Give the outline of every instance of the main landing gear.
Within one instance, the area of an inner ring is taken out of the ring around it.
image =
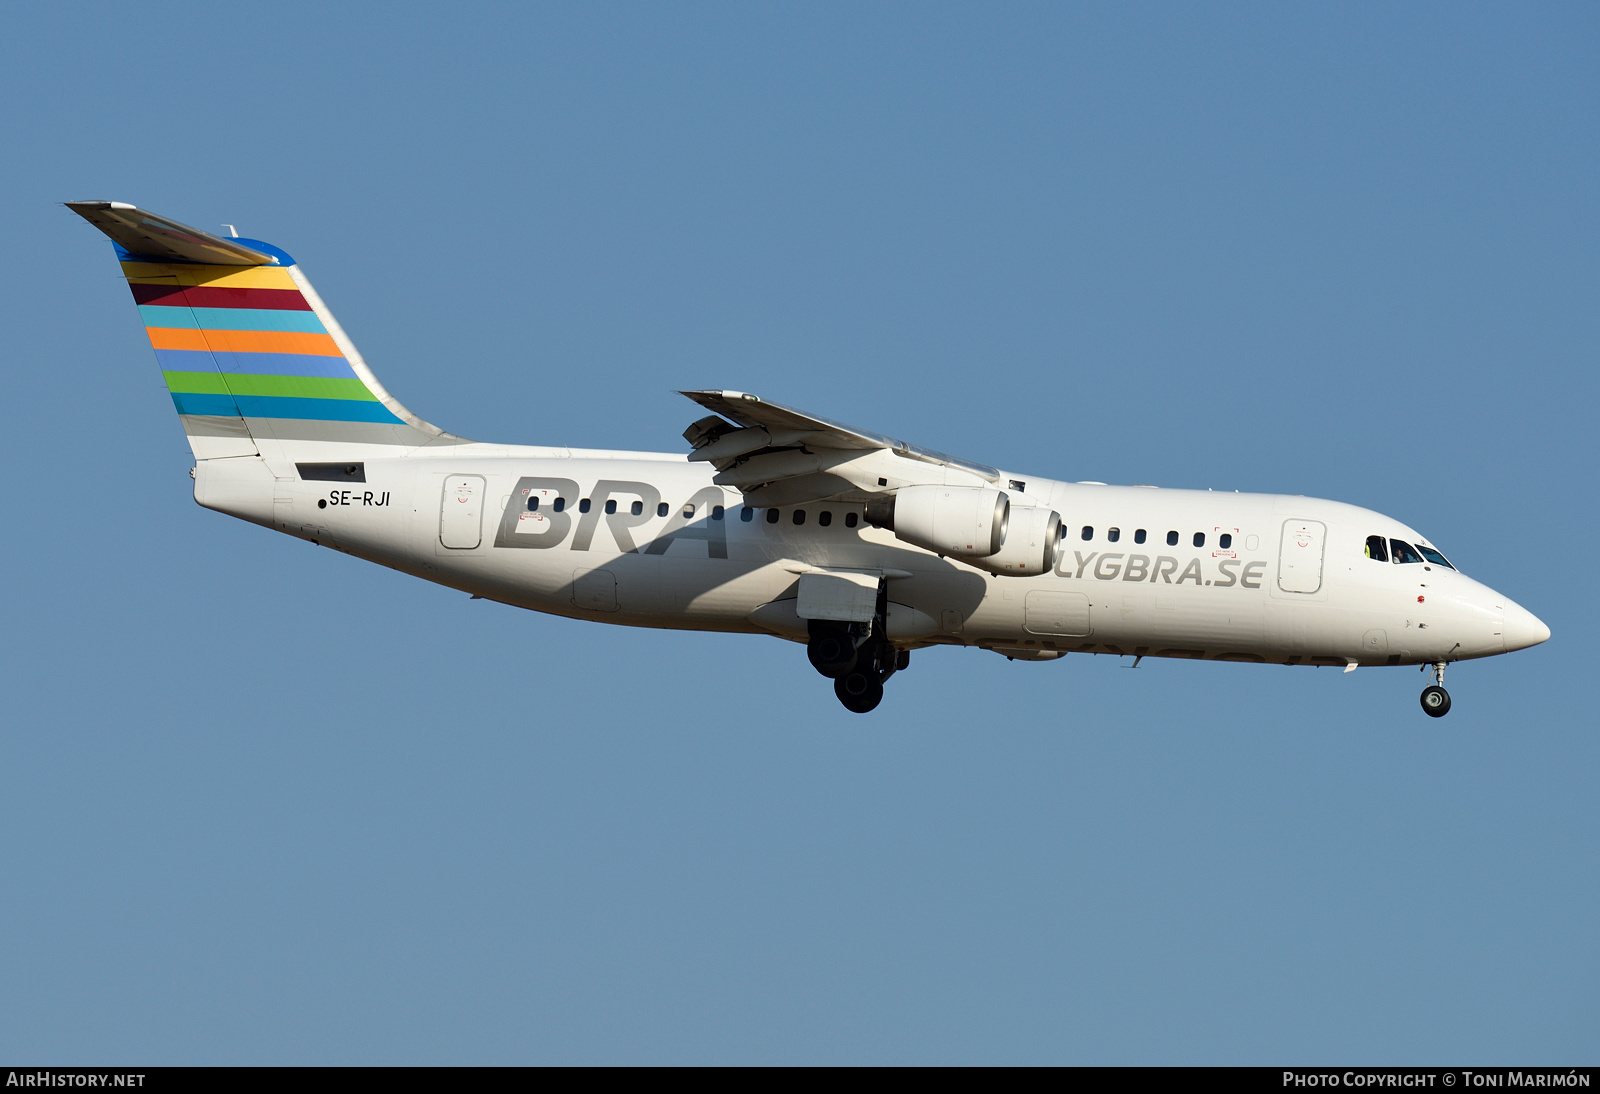
[[[1442,717],[1450,711],[1451,701],[1449,694],[1442,686],[1446,662],[1437,662],[1432,666],[1435,674],[1435,683],[1424,688],[1420,697],[1420,703],[1425,713],[1432,717]]]
[[[894,673],[909,666],[910,651],[895,648],[885,637],[885,599],[881,593],[879,609],[870,623],[852,623],[818,620],[809,620],[808,658],[820,674],[833,679],[835,694],[846,709],[856,713],[868,713],[882,701],[885,683]]]
[[[834,683],[835,694],[846,708],[855,713],[868,713],[881,702],[884,692],[884,684],[895,672],[909,665],[910,650],[898,650],[886,643],[880,643],[870,653],[863,647],[860,659],[849,671],[835,678]]]

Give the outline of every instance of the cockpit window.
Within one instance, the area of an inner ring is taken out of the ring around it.
[[[1455,569],[1451,563],[1435,549],[1422,544],[1418,544],[1417,549],[1428,562],[1448,568]]]
[[[1403,564],[1414,563],[1423,563],[1423,559],[1409,543],[1395,539],[1390,540],[1394,562]]]
[[[1385,538],[1381,536],[1367,536],[1365,550],[1366,557],[1381,562],[1389,561]]]

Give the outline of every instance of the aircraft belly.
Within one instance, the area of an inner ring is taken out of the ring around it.
[[[759,565],[740,559],[721,560],[672,557],[663,561],[663,576],[672,590],[674,611],[682,618],[703,625],[719,623],[743,624],[748,613],[761,604],[784,597],[786,591],[797,582],[797,576],[775,565]]]
[[[1266,659],[1260,598],[1246,593],[1201,589],[1158,590],[1140,586],[1121,589],[1110,587],[1098,598],[1095,637],[1103,644],[1159,656],[1206,657],[1246,660]]]
[[[1346,664],[1351,660],[1371,664],[1379,644],[1387,645],[1388,619],[1346,604],[1314,600],[1295,602],[1273,597],[1267,607],[1267,634],[1269,646],[1278,657],[1303,663]]]

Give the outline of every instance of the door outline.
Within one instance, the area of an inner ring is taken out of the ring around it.
[[[1092,610],[1089,595],[1080,592],[1034,590],[1028,592],[1024,599],[1024,628],[1029,634],[1070,637],[1088,637],[1093,633]]]
[[[483,501],[487,483],[482,475],[445,475],[441,495],[438,541],[441,547],[451,550],[469,550],[478,548],[482,542]],[[465,508],[457,509],[451,507],[452,500]]]
[[[1279,591],[1297,595],[1312,595],[1321,591],[1324,577],[1326,544],[1326,525],[1321,521],[1292,518],[1283,521],[1276,583]],[[1311,564],[1311,547],[1315,546],[1315,564],[1314,575]]]
[[[571,599],[574,606],[584,610],[600,612],[614,612],[618,610],[616,573],[608,569],[577,568],[573,572],[573,579]]]

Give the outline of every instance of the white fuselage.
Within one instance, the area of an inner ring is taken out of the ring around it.
[[[799,575],[817,570],[860,571],[888,576],[889,637],[897,646],[977,645],[1020,657],[1049,658],[1068,651],[1338,666],[1433,663],[1493,655],[1540,642],[1549,632],[1532,615],[1495,591],[1443,565],[1373,561],[1363,549],[1369,535],[1425,540],[1398,521],[1351,505],[1305,497],[1075,484],[1008,474],[1013,503],[1049,506],[1061,514],[1066,538],[1055,571],[1037,577],[997,576],[913,546],[864,521],[860,504],[824,503],[745,511],[740,493],[713,484],[714,468],[679,456],[467,445],[446,455],[364,460],[361,481],[306,481],[289,461],[242,458],[198,461],[195,494],[199,504],[488,599],[548,613],[635,626],[762,633],[804,641],[806,628],[793,609]]]

